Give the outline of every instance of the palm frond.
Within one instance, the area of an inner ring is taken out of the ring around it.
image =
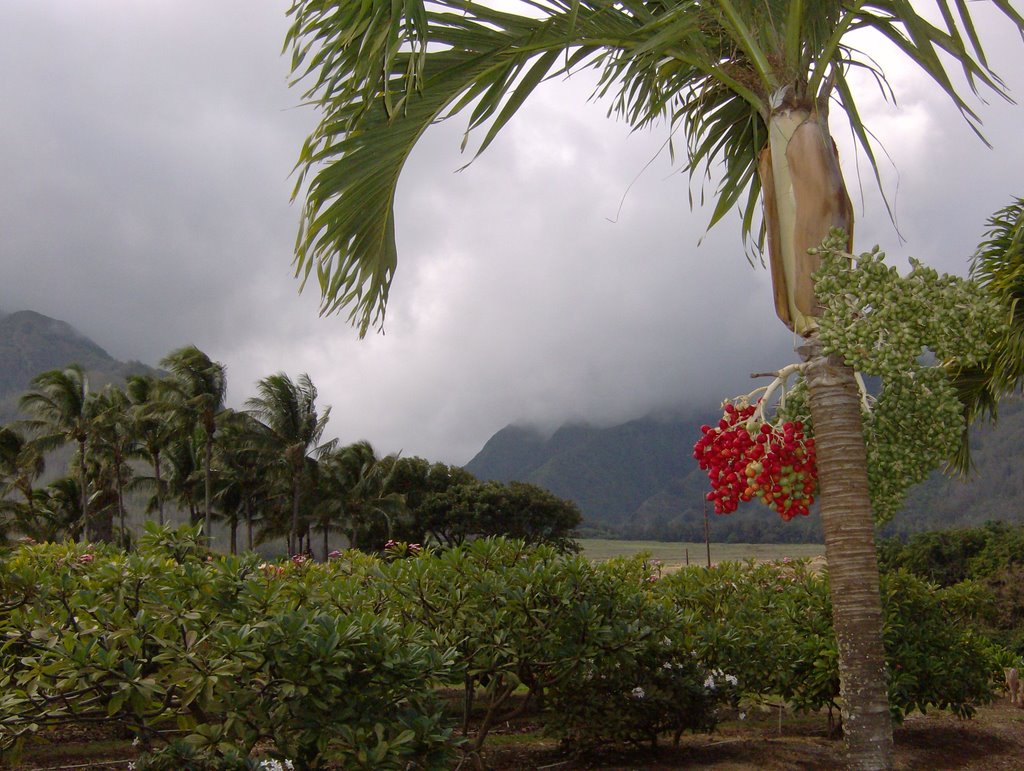
[[[972,92],[985,88],[1007,97],[1003,83],[990,67],[966,0],[934,0],[939,19],[934,21],[911,0],[874,0],[819,2],[774,0],[522,0],[520,14],[468,0],[370,0],[340,3],[330,0],[298,0],[289,11],[293,23],[285,40],[296,81],[305,84],[304,99],[321,109],[322,119],[300,149],[293,197],[304,197],[293,267],[303,286],[315,275],[321,294],[321,314],[346,308],[360,335],[383,324],[389,290],[397,265],[394,205],[399,176],[416,143],[431,125],[459,113],[468,113],[467,135],[477,129],[484,133],[472,158],[487,148],[543,81],[593,67],[600,74],[594,96],[611,98],[611,111],[638,128],[663,120],[686,136],[686,170],[717,180],[710,227],[738,206],[743,237],[764,246],[764,229],[756,217],[760,191],[756,159],[767,137],[766,120],[779,100],[792,99],[812,110],[824,110],[833,94],[849,119],[854,136],[879,180],[876,154],[845,77],[852,67],[866,68],[885,81],[875,62],[846,44],[848,33],[873,28],[923,71],[944,91],[980,137],[980,119],[950,74],[948,64],[959,65]],[[1024,29],[1024,19],[1007,0],[991,1],[1017,29]]]
[[[1024,388],[1024,198],[1016,198],[1012,203],[995,213],[988,221],[988,229],[972,260],[971,277],[1001,299],[1006,315],[1001,331],[994,345],[992,354],[982,366],[956,370],[952,373],[968,426],[980,417],[996,420],[1000,398]],[[965,474],[970,468],[970,451],[966,431],[950,466]]]

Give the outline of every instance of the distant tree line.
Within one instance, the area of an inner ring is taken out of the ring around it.
[[[379,456],[367,440],[346,445],[323,440],[331,409],[317,407],[317,390],[306,373],[293,380],[283,372],[268,376],[256,383],[257,394],[240,411],[226,407],[226,368],[192,345],[173,351],[161,361],[167,376],[133,375],[123,384],[91,393],[87,375],[78,364],[36,375],[19,401],[25,418],[0,427],[0,544],[18,535],[42,541],[65,539],[130,543],[128,501],[141,500],[142,516],[163,525],[173,511],[185,512],[191,525],[202,523],[208,538],[215,519],[226,528],[231,553],[282,537],[290,554],[316,551],[325,559],[340,534],[351,547],[379,551],[388,540],[455,545],[479,536],[504,535],[567,547],[581,516],[576,506],[528,483],[480,483],[464,469],[415,457]],[[50,451],[66,446],[73,449],[66,476],[40,486]]]

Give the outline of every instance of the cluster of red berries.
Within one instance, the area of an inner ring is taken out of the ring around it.
[[[774,509],[787,521],[798,515],[808,515],[817,486],[814,440],[804,434],[802,422],[787,422],[778,426],[760,421],[752,421],[756,408],[753,404],[741,407],[726,402],[724,414],[717,427],[701,426],[702,435],[695,445],[693,454],[701,469],[707,471],[712,488],[706,497],[713,502],[715,513],[726,514],[735,511],[740,502],[757,498]]]

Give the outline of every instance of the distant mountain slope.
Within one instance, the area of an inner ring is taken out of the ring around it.
[[[80,364],[89,374],[91,383],[96,387],[111,382],[122,382],[128,375],[138,373],[157,373],[157,371],[139,362],[122,362],[112,357],[101,347],[67,323],[33,311],[26,310],[0,315],[0,422],[8,422],[15,417],[18,400],[33,377],[42,372],[67,366],[74,363]]]
[[[719,414],[714,406],[665,419],[646,418],[606,428],[567,424],[548,438],[533,430],[509,426],[496,433],[465,467],[480,479],[521,480],[537,484],[578,503],[588,524],[612,529],[630,537],[703,540],[704,498],[708,482],[690,455],[701,425]],[[1004,400],[997,426],[980,425],[972,429],[972,444],[976,470],[968,480],[950,479],[938,473],[910,493],[905,509],[882,533],[900,534],[938,528],[976,525],[990,519],[1024,522],[1024,401],[1018,398]],[[820,523],[816,514],[786,523],[755,502],[726,517],[709,515],[712,538],[718,541],[821,541]]]
[[[589,519],[602,524],[618,526],[624,524],[632,513],[669,480],[686,474],[695,463],[680,451],[686,442],[692,419],[662,419],[646,418],[607,428],[574,424],[563,426],[546,440],[536,432],[511,426],[499,431],[465,467],[478,478],[505,481],[517,479],[541,485],[556,494],[576,501]]]

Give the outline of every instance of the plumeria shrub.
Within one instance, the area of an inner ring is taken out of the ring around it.
[[[730,702],[735,695],[736,677],[710,669],[694,648],[694,616],[650,589],[658,578],[657,571],[642,558],[616,560],[593,567],[571,628],[562,630],[569,640],[577,640],[575,658],[548,687],[547,731],[574,745],[585,747],[607,742],[656,743],[660,734],[671,733],[677,738],[685,730],[711,730],[717,722],[719,707]]]
[[[688,568],[658,581],[657,590],[669,592],[674,602],[690,609],[705,621],[695,626],[700,656],[712,666],[737,677],[739,690],[749,697],[780,698],[798,710],[834,709],[840,697],[836,643],[832,629],[827,576],[810,571],[805,562],[788,561],[761,565],[728,563],[710,569]],[[909,712],[940,708],[969,717],[978,705],[991,701],[999,676],[1000,649],[977,632],[973,614],[976,596],[965,586],[941,589],[905,573],[882,575],[885,644],[889,678],[889,703],[895,719],[902,720]]]
[[[379,557],[346,551],[321,564],[302,558],[267,564],[255,556],[211,556],[191,532],[150,529],[134,553],[84,544],[24,545],[0,562],[0,748],[15,751],[25,736],[51,726],[83,720],[117,722],[137,736],[153,768],[171,767],[191,752],[203,768],[248,763],[255,751],[302,769],[333,762],[347,768],[446,768],[460,741],[454,735],[455,713],[437,695],[461,687],[463,730],[476,729],[471,749],[482,748],[491,726],[533,706],[548,732],[578,746],[615,742],[652,742],[662,735],[714,726],[721,706],[745,698],[780,699],[804,711],[833,706],[839,697],[837,658],[826,579],[801,562],[690,568],[663,577],[643,557],[594,565],[582,557],[506,539],[482,539],[442,552],[404,547]],[[905,573],[883,577],[891,706],[896,716],[938,706],[965,716],[990,697],[1001,654],[974,630],[978,588],[960,585],[941,590]],[[183,744],[169,746],[162,729],[176,724]]]
[[[652,739],[659,733],[713,725],[713,704],[722,697],[709,694],[703,686],[708,672],[689,652],[687,618],[677,609],[650,594],[651,571],[641,558],[595,566],[581,556],[565,554],[550,546],[527,547],[520,541],[499,538],[477,540],[426,559],[399,560],[382,569],[394,596],[387,605],[440,632],[454,650],[464,692],[463,711],[464,727],[474,713],[482,716],[477,723],[476,747],[481,746],[491,725],[523,708],[514,696],[525,688],[531,701],[542,707],[546,730],[576,744]],[[643,699],[634,698],[639,689],[651,695]]]
[[[158,729],[173,719],[210,768],[233,757],[246,758],[259,740],[271,740],[277,755],[293,759],[297,768],[315,767],[328,757],[354,768],[404,768],[418,763],[439,768],[452,749],[451,735],[434,694],[436,685],[448,679],[451,658],[428,629],[373,615],[356,601],[347,612],[326,612],[315,597],[327,574],[304,564],[261,565],[257,557],[209,559],[181,544],[151,543],[128,555],[85,545],[32,546],[20,550],[0,567],[0,582],[22,591],[0,617],[0,744],[15,751],[25,735],[47,726],[82,720],[117,721],[136,733],[146,749],[161,750]]]

